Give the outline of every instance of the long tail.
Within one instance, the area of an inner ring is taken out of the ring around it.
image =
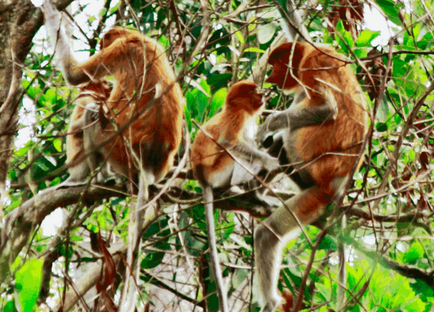
[[[140,267],[138,261],[138,252],[140,249],[142,229],[143,229],[143,217],[145,213],[143,207],[149,198],[148,184],[146,180],[146,173],[142,170],[139,176],[139,189],[137,203],[135,211],[131,215],[133,216],[128,228],[129,232],[128,234],[129,244],[127,254],[127,264],[122,295],[121,296],[121,301],[119,305],[119,312],[134,312],[136,309],[137,300],[139,291],[136,284],[139,279],[139,271]]]
[[[208,234],[208,243],[210,248],[210,252],[211,264],[215,279],[216,286],[218,294],[220,307],[220,311],[225,312],[229,312],[228,307],[227,292],[225,288],[222,276],[222,272],[218,258],[218,255],[216,241],[216,234],[213,215],[213,189],[209,186],[205,186],[203,189],[203,195],[205,203],[205,212]]]

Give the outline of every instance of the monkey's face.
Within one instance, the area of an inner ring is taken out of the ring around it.
[[[265,105],[265,98],[262,92],[259,91],[258,88],[256,88],[252,90],[250,94],[251,101],[251,105],[253,109],[257,110],[261,108],[261,107]]]
[[[268,59],[268,63],[273,66],[272,71],[269,76],[264,82],[274,83],[278,85],[280,89],[286,90],[290,90],[298,86],[299,84],[297,80],[298,78],[298,69],[300,65],[301,61],[303,57],[304,51],[303,45],[296,43],[295,47],[293,43],[284,43],[272,51]]]

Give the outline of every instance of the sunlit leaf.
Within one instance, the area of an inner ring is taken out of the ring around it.
[[[15,275],[16,287],[18,294],[18,300],[21,311],[26,312],[32,312],[39,294],[40,287],[42,276],[42,269],[43,261],[38,259],[28,259],[21,269],[18,270]]]

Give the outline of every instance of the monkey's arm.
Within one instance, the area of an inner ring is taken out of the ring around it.
[[[71,49],[68,38],[62,25],[62,14],[57,9],[53,8],[49,0],[45,0],[43,4],[45,24],[52,47],[55,49],[55,59],[66,80],[71,84],[74,85],[86,82],[90,80],[84,71],[79,67]]]
[[[257,161],[261,162],[263,168],[270,172],[275,171],[279,169],[279,164],[277,159],[272,157],[266,153],[259,150],[255,147],[251,146],[244,142],[242,142],[236,145],[232,145],[227,141],[223,141],[219,144],[221,144],[236,156],[249,162]]]
[[[323,102],[320,106],[310,107],[305,107],[298,105],[294,105],[282,112],[268,116],[266,120],[257,133],[257,141],[262,143],[267,133],[273,132],[282,129],[289,129],[293,131],[306,126],[321,124],[325,122],[334,120],[336,117],[338,112],[336,100],[330,90],[324,89],[322,92],[324,97]]]
[[[67,82],[71,85],[77,85],[91,81],[94,78],[101,78],[107,75],[112,75],[114,70],[117,66],[128,68],[128,64],[120,66],[119,63],[125,61],[126,56],[130,55],[127,51],[129,47],[124,40],[118,40],[118,42],[103,49],[88,60],[81,64],[75,59],[74,54],[68,42],[69,41],[61,22],[63,17],[59,11],[53,8],[49,0],[45,0],[43,5],[45,18],[45,23],[52,46],[55,48],[55,58],[59,67]]]

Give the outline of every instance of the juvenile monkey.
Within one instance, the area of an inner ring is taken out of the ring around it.
[[[311,44],[298,43],[285,43],[273,50],[268,59],[269,64],[273,65],[272,73],[266,81],[277,84],[283,90],[295,90],[297,95],[305,91],[307,96],[295,106],[277,115],[269,117],[258,133],[262,139],[268,131],[289,127],[285,116],[293,109],[316,107],[331,97],[336,100],[338,113],[335,119],[322,125],[312,125],[297,129],[289,128],[284,132],[284,147],[288,158],[300,172],[302,192],[286,201],[286,205],[279,208],[262,224],[255,231],[255,254],[260,293],[264,302],[263,312],[272,312],[280,302],[277,287],[282,248],[287,241],[297,236],[299,228],[296,221],[287,209],[291,210],[302,224],[310,224],[322,215],[326,207],[341,196],[343,186],[350,177],[353,166],[360,167],[362,159],[356,164],[357,157],[361,152],[362,143],[367,131],[368,117],[364,95],[351,69],[342,61],[343,57],[330,48],[315,49]]]
[[[97,157],[97,155],[93,156],[76,164],[74,164],[85,152],[83,136],[84,129],[86,126],[85,116],[86,106],[92,103],[97,109],[106,102],[110,95],[111,89],[105,81],[98,81],[96,82],[90,82],[82,87],[80,88],[80,92],[76,99],[75,105],[68,130],[68,135],[66,139],[66,148],[67,164],[71,166],[68,169],[70,176],[63,185],[69,185],[80,184],[84,182],[91,171],[91,170],[95,169],[93,165],[97,165],[97,160],[93,159],[92,157]],[[97,182],[104,182],[102,178],[100,177]],[[104,168],[102,171],[106,172],[108,168]]]
[[[250,81],[239,81],[229,89],[223,110],[207,122],[203,127],[204,132],[200,130],[192,147],[191,156],[192,167],[195,176],[201,185],[205,204],[205,211],[210,252],[211,264],[216,281],[221,311],[228,312],[227,295],[223,282],[216,244],[215,226],[213,220],[213,189],[229,187],[238,179],[234,174],[241,174],[244,169],[240,168],[239,162],[251,170],[255,175],[262,168],[270,172],[279,169],[278,160],[259,150],[258,151],[254,138],[257,127],[256,118],[260,113],[263,106],[263,95],[257,91],[257,85]],[[318,107],[291,111],[287,116],[291,125],[295,128],[321,123],[335,112],[330,104],[323,101],[324,105]],[[254,178],[250,174],[250,179]]]

